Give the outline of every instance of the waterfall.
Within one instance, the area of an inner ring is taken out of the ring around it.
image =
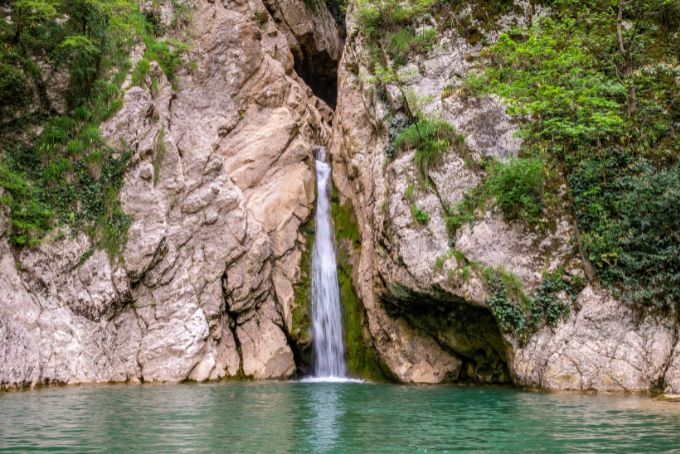
[[[344,356],[343,338],[334,239],[334,235],[332,226],[329,200],[331,168],[326,161],[326,152],[324,148],[318,147],[315,158],[317,185],[317,202],[315,222],[315,239],[312,258],[312,290],[313,312],[312,321],[315,359],[314,372],[317,377],[345,377],[346,371]]]

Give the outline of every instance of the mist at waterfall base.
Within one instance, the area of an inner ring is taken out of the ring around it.
[[[320,147],[315,150],[315,160],[317,184],[317,200],[315,220],[315,238],[312,255],[312,325],[314,356],[314,376],[302,380],[306,382],[338,382],[357,381],[346,377],[346,367],[344,355],[342,323],[333,227],[331,218],[330,201],[331,179],[331,167],[327,161],[325,148]]]

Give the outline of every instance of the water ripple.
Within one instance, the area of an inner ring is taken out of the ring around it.
[[[138,385],[61,388],[51,388],[30,392],[0,394],[0,452],[133,452],[155,453],[254,452],[258,453],[457,452],[680,452],[680,405],[640,398],[529,393],[506,388],[473,388],[344,383],[284,382],[250,383],[236,382],[204,385]]]

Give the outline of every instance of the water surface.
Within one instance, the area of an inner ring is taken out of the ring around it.
[[[653,401],[645,398],[530,393],[507,388],[428,387],[362,383],[232,382],[206,385],[127,385],[56,388],[0,394],[0,451],[122,452],[162,453],[175,452],[248,452],[273,453],[336,452],[340,453],[381,452],[540,451],[547,452],[668,452],[680,449],[680,404]]]

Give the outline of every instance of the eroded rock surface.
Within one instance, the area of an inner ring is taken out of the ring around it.
[[[573,279],[586,281],[586,269],[578,250],[576,227],[566,204],[551,213],[550,228],[532,230],[517,223],[509,223],[492,203],[476,214],[474,222],[461,226],[452,237],[446,226],[446,210],[485,177],[478,164],[483,156],[504,159],[518,153],[522,144],[516,137],[516,127],[497,97],[471,99],[460,86],[481,45],[471,44],[453,28],[439,27],[437,42],[427,54],[412,56],[402,71],[400,90],[393,83],[379,89],[366,64],[370,60],[367,44],[356,29],[354,10],[348,16],[348,39],[339,71],[339,88],[332,143],[334,181],[343,197],[352,203],[360,225],[362,252],[356,284],[365,305],[375,346],[387,366],[403,381],[438,382],[461,378],[484,382],[509,382],[548,389],[646,392],[654,389],[676,394],[680,390],[677,321],[638,314],[594,284],[586,285],[572,302],[570,316],[555,327],[544,326],[524,344],[511,333],[501,333],[488,305],[489,291],[483,276],[484,269],[500,269],[517,277],[529,295],[542,281],[544,273],[561,269]],[[449,121],[464,138],[464,144],[453,144],[439,165],[429,171],[424,185],[414,162],[414,151],[403,150],[390,159],[386,153],[390,140],[390,123],[404,102],[400,94],[412,89],[424,112]],[[499,18],[496,30],[527,19],[531,13],[520,1],[514,15]],[[412,212],[415,206],[428,214],[428,222],[418,222]],[[423,26],[437,26],[433,18],[425,18]],[[491,41],[499,35],[494,29],[485,38]]]
[[[482,44],[442,27],[430,52],[412,56],[404,69],[404,87],[423,101],[422,111],[449,121],[463,137],[422,180],[414,163],[415,150],[403,150],[388,160],[391,115],[405,102],[393,84],[377,91],[366,67],[367,44],[356,32],[354,12],[350,6],[345,53],[335,22],[323,4],[311,11],[301,0],[229,1],[196,0],[187,4],[192,8],[191,48],[177,77],[171,84],[155,61],[139,87],[126,80],[123,108],[101,128],[111,145],[130,148],[133,154],[120,197],[124,211],[133,218],[124,250],[114,258],[92,248],[87,236],[55,231],[40,247],[18,251],[10,246],[6,212],[0,212],[0,387],[14,387],[42,383],[205,380],[244,375],[258,379],[289,377],[297,371],[290,333],[297,332],[295,284],[301,279],[300,264],[307,241],[300,228],[310,217],[314,199],[313,145],[330,143],[334,181],[342,200],[352,204],[361,233],[360,248],[352,258],[354,286],[366,312],[366,330],[381,362],[402,382],[437,383],[450,381],[505,382],[557,390],[659,392],[680,395],[680,347],[677,321],[639,313],[590,281],[569,303],[570,315],[553,327],[543,326],[527,340],[502,331],[488,303],[490,292],[482,272],[498,268],[517,277],[528,294],[538,287],[545,273],[562,269],[572,278],[586,281],[588,273],[578,250],[577,229],[566,205],[555,209],[546,229],[536,231],[509,221],[491,203],[452,235],[446,224],[447,209],[464,198],[464,193],[484,180],[481,158],[505,159],[522,149],[515,125],[498,97],[471,98],[460,87]],[[141,6],[165,27],[177,27],[172,1],[146,2]],[[528,3],[519,2],[514,15],[501,17],[484,38],[492,42],[500,30],[529,19]],[[340,55],[336,113],[313,93],[335,101],[335,71]],[[427,223],[415,220],[414,206],[428,214]],[[419,26],[440,26],[432,16]],[[131,60],[140,59],[144,49],[136,49]]]
[[[281,29],[261,2],[231,4],[199,0],[187,3],[192,8],[191,49],[185,59],[195,71],[181,70],[172,85],[155,62],[141,85],[132,87],[128,77],[123,108],[101,128],[111,145],[129,147],[133,154],[120,196],[124,211],[134,219],[121,257],[109,258],[104,251],[93,250],[86,235],[47,238],[40,247],[17,252],[10,249],[4,213],[0,233],[0,384],[7,387],[44,383],[207,380],[242,374],[256,378],[287,378],[297,371],[285,330],[289,329],[292,286],[299,277],[300,252],[306,243],[297,231],[310,215],[315,195],[311,147],[329,140],[332,112],[295,73],[293,51],[307,45],[337,61],[340,52],[337,29],[328,12],[308,15]],[[145,5],[166,26],[173,22],[173,2]],[[307,11],[303,2],[291,1],[277,8],[285,17],[295,17],[291,11]]]

